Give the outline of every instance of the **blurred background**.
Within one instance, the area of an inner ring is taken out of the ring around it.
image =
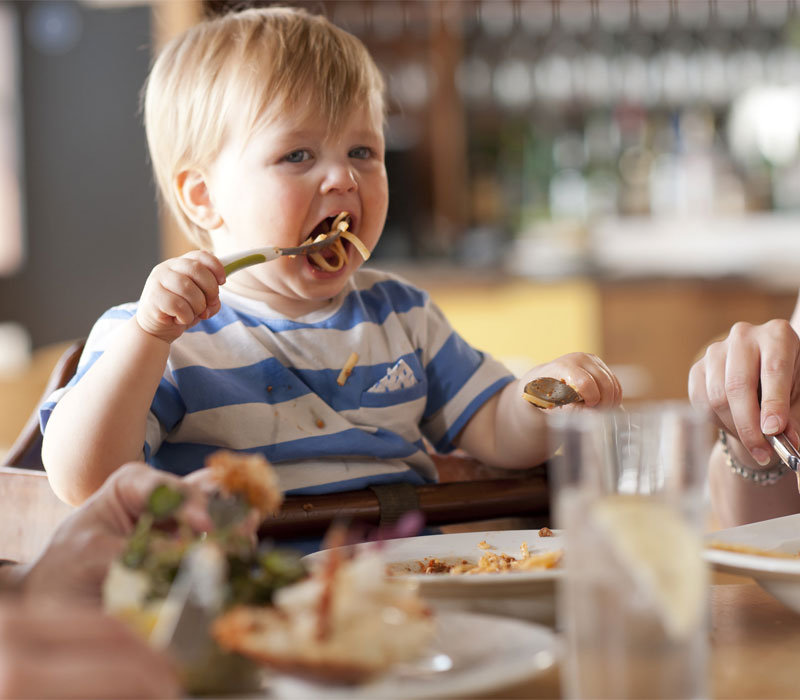
[[[800,13],[795,0],[320,0],[285,3],[323,14],[364,41],[387,77],[389,100],[387,131],[390,207],[386,230],[371,265],[392,269],[431,291],[458,330],[473,344],[498,356],[517,372],[576,349],[598,353],[615,368],[629,400],[685,397],[688,368],[706,343],[738,320],[757,322],[790,314],[800,283]],[[204,17],[254,3],[213,1],[39,0],[32,2],[0,2],[0,450],[10,443],[38,400],[48,372],[68,341],[85,335],[106,307],[137,298],[146,277],[157,261],[189,249],[172,223],[158,211],[137,105],[154,48]]]

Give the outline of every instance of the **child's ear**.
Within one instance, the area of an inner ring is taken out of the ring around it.
[[[218,228],[224,223],[222,217],[216,210],[211,200],[204,176],[199,170],[189,169],[180,172],[176,178],[175,184],[180,205],[184,213],[193,223],[206,230],[213,230]]]

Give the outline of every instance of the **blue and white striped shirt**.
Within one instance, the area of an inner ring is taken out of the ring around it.
[[[148,418],[144,456],[153,466],[182,475],[202,467],[206,456],[219,448],[261,453],[275,466],[283,490],[292,493],[323,493],[363,488],[371,484],[402,481],[417,483],[435,481],[436,472],[426,449],[426,440],[440,453],[453,450],[453,439],[482,404],[514,378],[501,364],[471,347],[454,330],[426,293],[395,276],[374,270],[360,270],[327,308],[294,320],[274,314],[266,305],[221,290],[222,309],[211,319],[200,322],[172,343],[167,367],[155,395]],[[107,346],[115,330],[135,315],[136,303],[114,307],[96,321],[75,376],[66,388],[55,392],[39,410],[42,429],[59,398],[82,377]],[[343,387],[335,381],[353,351],[359,359]]]

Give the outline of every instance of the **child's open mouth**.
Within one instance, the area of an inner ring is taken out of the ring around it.
[[[317,269],[324,269],[316,260],[317,256],[321,257],[329,267],[333,267],[338,269],[340,257],[341,253],[335,250],[333,246],[323,250],[316,254],[313,254],[308,256],[310,264]],[[347,241],[341,241],[341,244],[345,252],[346,257],[349,256],[349,251],[350,243]]]
[[[369,258],[369,251],[349,228],[351,221],[349,212],[342,212],[335,217],[328,217],[319,223],[311,233],[306,242],[322,240],[327,236],[335,232],[340,232],[340,238],[334,242],[328,247],[315,253],[309,253],[307,257],[310,265],[315,269],[325,272],[335,272],[341,269],[348,262],[351,244],[355,247],[365,260]]]

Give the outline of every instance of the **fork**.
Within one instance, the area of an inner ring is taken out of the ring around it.
[[[223,264],[226,276],[250,266],[275,260],[282,256],[305,255],[318,252],[327,248],[340,238],[342,230],[338,228],[321,241],[308,243],[295,247],[285,247],[271,246],[256,248],[221,257],[220,260]]]
[[[800,465],[800,453],[792,444],[783,432],[778,435],[772,435],[766,436],[775,451],[781,459],[783,463],[796,473],[798,473],[798,468]]]
[[[800,452],[792,444],[784,432],[777,435],[764,435],[782,461],[785,465],[798,475],[799,480],[798,485],[800,489],[800,472],[797,471],[800,466]],[[762,397],[762,389],[760,381],[757,388],[757,396],[760,405]]]
[[[227,575],[227,563],[221,550],[214,544],[202,542],[191,547],[181,562],[177,575],[164,602],[160,607],[156,621],[149,637],[150,644],[158,649],[169,649],[173,656],[185,667],[205,659],[214,643],[209,634],[210,624],[223,607],[224,587]]]

